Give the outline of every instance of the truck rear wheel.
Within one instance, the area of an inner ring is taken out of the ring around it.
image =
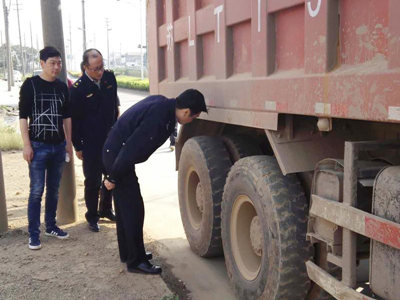
[[[234,163],[238,160],[245,157],[256,155],[261,155],[263,154],[260,147],[250,138],[242,135],[226,135],[221,137],[229,153],[232,163]]]
[[[311,256],[311,247],[306,240],[307,202],[297,177],[293,175],[283,176],[275,159],[267,156],[254,156],[242,159],[235,163],[230,172],[224,190],[222,208],[222,233],[223,247],[228,275],[240,299],[301,299],[305,298],[310,284],[306,271],[305,263]]]
[[[182,150],[179,166],[178,181],[178,186],[179,200],[181,216],[185,232],[191,248],[198,255],[204,257],[209,257],[222,255],[222,247],[220,227],[221,220],[220,216],[221,212],[221,204],[223,189],[231,164],[228,153],[221,139],[216,137],[200,136],[192,138],[186,142]]]

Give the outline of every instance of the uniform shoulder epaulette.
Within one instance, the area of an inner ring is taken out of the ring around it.
[[[114,71],[110,69],[105,69],[105,71],[109,72],[113,74],[114,74]]]
[[[80,85],[81,81],[81,79],[78,79],[73,85],[74,88],[76,88]]]

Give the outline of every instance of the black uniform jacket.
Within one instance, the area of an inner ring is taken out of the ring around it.
[[[104,146],[103,153],[103,162],[108,180],[112,182],[118,182],[126,173],[134,168],[134,164],[140,163],[146,161],[152,153],[164,143],[174,130],[176,121],[175,108],[176,100],[159,95],[150,96],[132,106],[120,117],[111,130]]]
[[[84,153],[95,154],[101,155],[103,145],[109,131],[115,122],[118,116],[118,112],[119,100],[117,94],[117,85],[115,77],[113,73],[105,70],[100,83],[100,88],[85,74],[76,81],[70,89],[70,96],[72,108],[72,140],[75,150],[79,151],[83,150]]]

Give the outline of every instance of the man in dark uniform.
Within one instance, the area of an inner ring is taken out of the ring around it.
[[[76,154],[79,159],[83,160],[83,170],[85,178],[85,190],[84,194],[87,210],[85,217],[89,224],[89,229],[94,232],[98,232],[99,228],[98,221],[100,217],[105,217],[115,222],[115,216],[112,211],[111,192],[107,190],[102,182],[103,167],[101,158],[103,145],[109,131],[117,119],[119,114],[119,100],[117,94],[117,85],[115,75],[110,71],[104,70],[103,59],[101,53],[96,49],[89,49],[84,52],[81,66],[83,74],[73,85],[70,90],[72,107],[72,139]],[[100,189],[100,203],[98,212],[99,196]]]
[[[105,186],[110,190],[114,189],[113,195],[117,221],[117,233],[120,258],[122,262],[126,262],[129,272],[152,274],[161,274],[161,267],[150,264],[148,255],[145,251],[143,239],[144,205],[135,171],[135,164],[146,161],[153,152],[163,144],[174,131],[176,120],[181,124],[187,124],[199,116],[200,112],[207,112],[204,97],[199,91],[191,89],[185,91],[175,99],[169,99],[160,95],[150,96],[139,102],[127,110],[118,120],[110,132],[103,149],[103,160],[106,172]]]

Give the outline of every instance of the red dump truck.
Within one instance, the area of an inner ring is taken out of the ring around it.
[[[373,298],[400,299],[400,168],[399,164],[400,110],[400,0],[149,0],[147,23],[151,93],[174,97],[187,88],[196,88],[205,95],[209,112],[180,130],[176,150],[180,211],[187,238],[193,251],[203,257],[224,255],[229,278],[239,299],[368,299]]]

